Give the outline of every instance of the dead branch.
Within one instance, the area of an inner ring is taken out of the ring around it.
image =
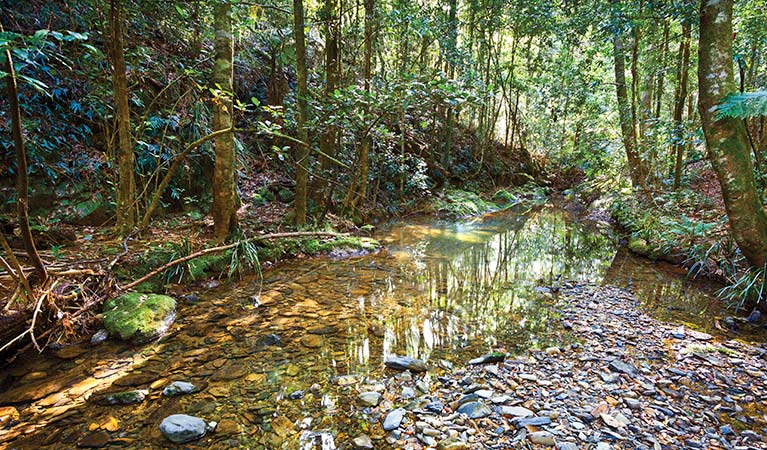
[[[207,248],[175,260],[171,261],[164,265],[148,273],[142,277],[119,288],[119,290],[128,290],[142,283],[163,272],[169,268],[207,254],[220,252],[234,248],[242,243],[285,238],[310,237],[338,237],[349,236],[345,233],[321,232],[287,232],[285,233],[278,233],[262,235],[253,237],[222,246]]]

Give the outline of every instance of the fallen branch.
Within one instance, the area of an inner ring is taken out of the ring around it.
[[[139,279],[118,288],[123,291],[128,290],[144,282],[174,266],[207,254],[225,251],[234,248],[242,243],[285,238],[310,237],[338,237],[349,236],[345,233],[321,232],[288,232],[284,233],[278,233],[262,235],[253,237],[222,246],[207,248],[175,260],[171,261],[164,265],[148,273]]]

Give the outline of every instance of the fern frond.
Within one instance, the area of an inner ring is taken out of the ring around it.
[[[724,102],[715,108],[719,118],[748,118],[762,116],[767,116],[767,90],[760,90],[753,92],[747,92],[739,94],[732,94],[725,98]]]

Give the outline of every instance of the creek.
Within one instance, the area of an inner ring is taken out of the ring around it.
[[[191,448],[311,448],[314,436],[344,442],[361,432],[370,432],[371,424],[352,412],[355,398],[347,386],[384,375],[383,359],[397,354],[420,358],[435,367],[450,367],[491,351],[522,352],[578,342],[561,323],[558,290],[562,284],[591,281],[629,288],[653,317],[717,334],[716,319],[728,314],[713,297],[715,286],[687,280],[682,270],[633,256],[615,245],[609,234],[575,220],[565,211],[545,205],[533,209],[501,211],[470,220],[450,221],[422,218],[390,226],[375,235],[385,246],[379,253],[345,258],[323,257],[285,262],[262,273],[209,289],[198,286],[198,295],[179,301],[177,320],[163,339],[140,348],[110,341],[95,346],[85,343],[51,353],[23,355],[0,375],[0,448],[67,448],[88,444],[134,449],[168,447],[157,426],[167,415],[183,413],[218,422],[217,431],[202,440],[185,445]],[[86,399],[99,393],[146,389],[146,400],[124,406],[100,406]],[[193,383],[199,392],[175,397],[161,396],[162,389],[173,380]],[[757,328],[752,334],[740,334],[738,338],[765,342],[764,329]]]

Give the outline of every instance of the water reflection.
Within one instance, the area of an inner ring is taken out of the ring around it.
[[[609,265],[615,248],[608,238],[571,220],[566,212],[551,208],[532,211],[507,211],[486,216],[478,220],[457,223],[428,221],[393,227],[382,239],[400,264],[396,274],[386,283],[387,289],[380,293],[383,303],[400,305],[395,311],[381,311],[387,331],[384,336],[383,357],[398,353],[429,359],[436,353],[439,357],[454,354],[472,343],[472,353],[511,343],[510,350],[544,346],[561,338],[548,324],[556,315],[549,297],[535,290],[536,284],[552,284],[559,278],[587,280],[600,277]]]

